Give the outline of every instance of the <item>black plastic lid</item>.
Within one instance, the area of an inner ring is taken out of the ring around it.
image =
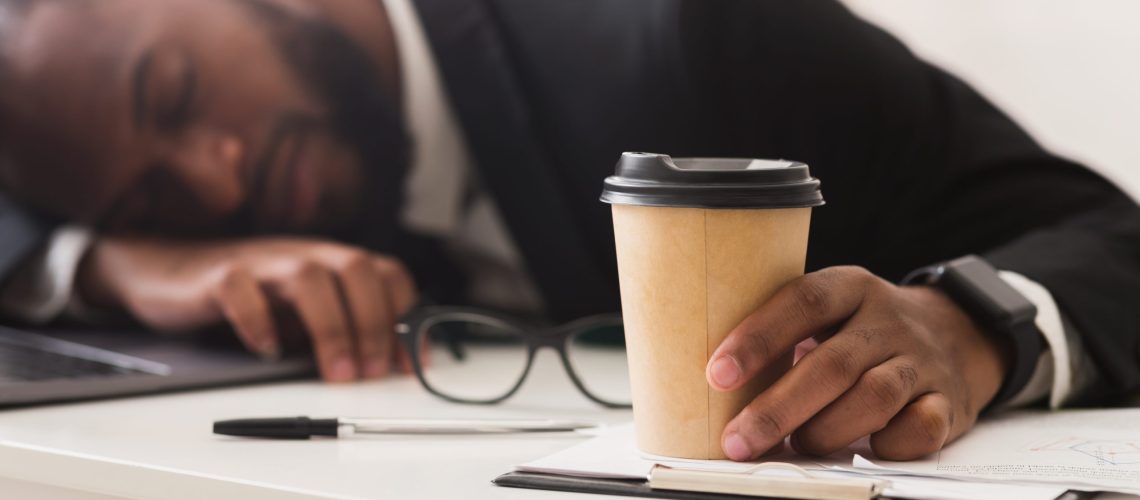
[[[811,177],[808,165],[795,161],[736,158],[673,158],[663,154],[627,152],[623,154],[616,167],[615,175],[605,178],[601,201],[612,204],[676,207],[709,208],[794,208],[819,206],[824,204],[818,179]]]

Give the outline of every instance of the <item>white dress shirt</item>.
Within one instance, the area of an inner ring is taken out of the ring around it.
[[[530,277],[493,199],[480,188],[466,144],[443,88],[436,64],[417,14],[410,0],[384,0],[397,42],[403,82],[405,113],[408,128],[413,139],[412,166],[405,188],[405,204],[402,209],[401,222],[409,230],[442,240],[451,256],[467,274],[471,285],[466,296],[477,305],[537,314],[543,310],[541,297]]]
[[[542,300],[492,199],[480,187],[467,146],[443,88],[436,64],[411,0],[384,0],[397,44],[403,83],[403,100],[408,128],[414,141],[411,169],[405,187],[405,200],[400,221],[408,230],[440,239],[470,279],[469,299],[477,305],[535,313],[543,311]],[[1000,276],[1038,307],[1036,322],[1048,344],[1029,383],[1007,406],[1028,405],[1048,396],[1050,408],[1060,407],[1095,381],[1098,372],[1075,333],[1065,328],[1055,301],[1044,287],[1014,272],[1002,271]],[[60,316],[77,303],[73,289],[75,271],[93,239],[89,230],[65,225],[56,230],[41,253],[29,260],[0,294],[0,311],[33,323],[45,323]]]

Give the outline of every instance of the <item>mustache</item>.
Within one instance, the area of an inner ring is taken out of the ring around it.
[[[286,151],[284,144],[290,137],[311,130],[327,128],[325,121],[319,118],[298,113],[285,113],[275,120],[273,128],[260,151],[256,156],[251,169],[252,177],[247,180],[249,196],[238,211],[234,214],[226,225],[226,232],[232,235],[287,232],[287,228],[267,228],[259,226],[257,210],[269,195],[270,183],[268,179],[274,165]]]

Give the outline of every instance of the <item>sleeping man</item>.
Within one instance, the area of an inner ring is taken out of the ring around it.
[[[966,432],[984,409],[1046,400],[1053,406],[1121,397],[1140,385],[1140,208],[1116,187],[1086,168],[1049,153],[968,85],[913,55],[895,39],[832,2],[428,0],[0,0],[0,277],[6,317],[31,323],[117,312],[158,331],[183,331],[228,324],[249,349],[271,360],[280,352],[282,331],[300,330],[311,338],[322,377],[334,383],[385,376],[400,359],[391,327],[421,296],[561,320],[619,309],[612,224],[598,191],[622,151],[654,151],[680,156],[790,158],[806,162],[824,183],[829,204],[814,213],[807,271],[737,327],[710,359],[707,381],[719,391],[740,387],[772,360],[812,338],[819,344],[727,426],[721,445],[732,459],[749,460],[787,436],[801,453],[826,454],[867,435],[880,457],[905,460],[931,453]],[[895,285],[909,271],[970,254],[980,255],[1006,287],[1038,308],[1017,335],[984,322],[973,308],[936,287]]]

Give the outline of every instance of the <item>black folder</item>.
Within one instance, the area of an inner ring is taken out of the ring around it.
[[[649,487],[646,481],[633,479],[606,479],[578,477],[516,471],[500,475],[491,482],[497,486],[610,495],[633,497],[684,500],[739,500],[749,498],[774,498],[673,490],[655,490]],[[1058,500],[1087,500],[1096,498],[1099,493],[1070,490],[1058,498]]]
[[[715,493],[708,493],[674,490],[653,490],[644,480],[630,479],[601,479],[526,472],[509,472],[498,477],[492,481],[494,485],[510,487],[611,495],[634,497],[682,500],[740,500],[746,498],[761,498],[757,497]]]

